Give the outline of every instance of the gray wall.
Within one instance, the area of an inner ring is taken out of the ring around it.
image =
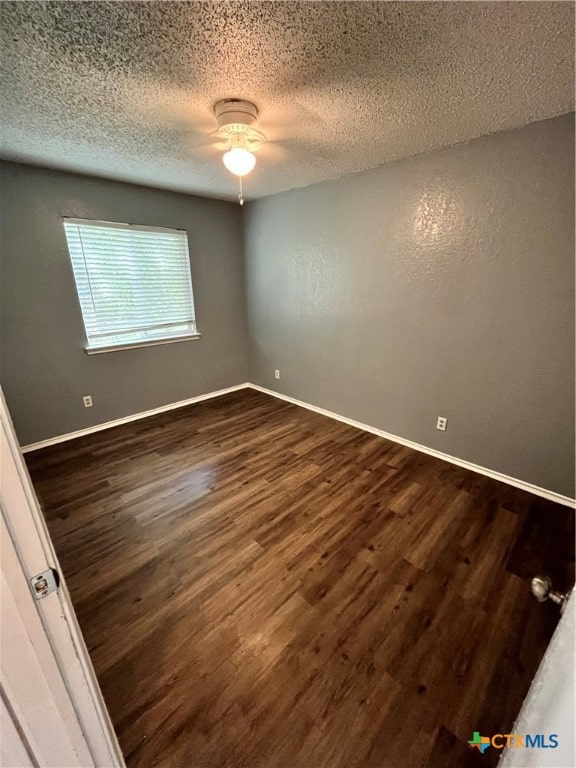
[[[247,381],[244,274],[240,209],[233,204],[2,162],[0,210],[1,326],[2,343],[1,382],[22,445]],[[62,216],[147,224],[188,230],[193,285],[200,340],[88,356],[84,351],[84,330],[62,224]],[[92,394],[94,407],[84,409],[82,395]]]
[[[574,118],[569,115],[390,164],[381,168],[257,201],[247,207],[245,227],[251,381],[436,449],[566,495],[574,495]],[[443,434],[434,428],[437,416],[448,417],[448,430]],[[280,381],[273,380],[276,367],[282,372]]]

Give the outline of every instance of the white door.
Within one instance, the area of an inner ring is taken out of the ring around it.
[[[1,477],[0,490],[2,559],[1,564],[1,650],[0,661],[2,674],[1,707],[2,744],[0,756],[2,768],[18,768],[30,765],[60,768],[95,766],[102,768],[122,768],[124,764],[73,609],[26,467],[23,461],[3,396],[0,391],[1,451]],[[38,600],[33,595],[28,579],[52,567],[59,571],[61,581],[59,589]]]
[[[557,734],[558,746],[554,749],[506,749],[499,763],[499,768],[572,768],[576,765],[575,708],[576,676],[575,651],[576,610],[576,595],[574,589],[537,672],[514,727],[514,734]]]

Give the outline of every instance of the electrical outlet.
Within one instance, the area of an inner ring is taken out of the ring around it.
[[[436,429],[442,431],[446,431],[447,425],[447,418],[443,417],[438,417],[437,422]]]
[[[280,371],[275,369],[274,374],[275,379],[280,379]]]
[[[83,400],[84,407],[88,408],[93,406],[92,397],[91,395],[87,395],[82,398]]]

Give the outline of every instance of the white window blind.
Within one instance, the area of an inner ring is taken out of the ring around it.
[[[141,226],[64,218],[64,226],[88,342],[87,351],[111,347],[128,346],[197,335],[194,310],[187,236],[186,231],[154,228]]]

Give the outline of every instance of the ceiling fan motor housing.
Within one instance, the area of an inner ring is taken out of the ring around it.
[[[216,103],[214,110],[220,131],[226,135],[241,134],[248,134],[250,127],[256,120],[258,115],[258,111],[256,106],[250,102],[242,100],[232,99],[225,99]]]

